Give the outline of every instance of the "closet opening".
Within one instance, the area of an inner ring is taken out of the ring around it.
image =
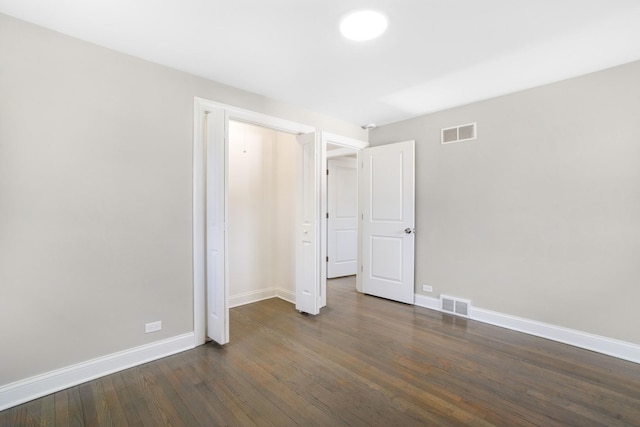
[[[295,229],[293,225],[296,221],[296,162],[297,146],[296,135],[240,121],[228,120],[228,221],[227,225],[228,257],[229,308],[235,307],[275,297],[294,303],[296,291],[295,286]]]
[[[367,142],[318,130],[311,126],[195,97],[194,102],[194,156],[193,241],[194,337],[195,345],[201,345],[209,338],[222,345],[229,342],[229,308],[275,297],[295,303],[295,310],[316,315],[326,304],[326,184],[325,175],[327,143],[353,149],[359,153],[368,146]],[[356,275],[356,289],[361,291],[361,275]],[[361,247],[358,243],[358,262],[361,262]]]

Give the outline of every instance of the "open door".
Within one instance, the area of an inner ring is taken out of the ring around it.
[[[362,153],[360,188],[362,216],[362,277],[362,287],[364,293],[410,304],[414,304],[414,257],[415,209],[414,140],[365,149]]]
[[[207,299],[207,336],[219,344],[225,344],[229,342],[229,311],[227,299],[228,290],[225,278],[225,234],[226,230],[225,221],[225,207],[226,157],[225,153],[226,127],[225,110],[215,108],[209,110],[205,117],[205,192],[206,196],[205,229],[206,260],[205,260]]]
[[[340,157],[327,159],[327,246],[327,278],[332,278],[357,274],[358,238],[357,231],[358,201],[358,190],[357,159],[349,157]]]
[[[298,136],[298,194],[297,201],[298,207],[296,217],[297,222],[296,239],[296,307],[298,311],[314,315],[318,314],[322,304],[320,263],[320,245],[321,241],[319,237],[320,229],[320,173],[322,169],[322,160],[324,156],[319,135],[315,133],[311,133]]]

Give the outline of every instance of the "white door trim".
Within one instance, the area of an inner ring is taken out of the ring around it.
[[[195,96],[194,100],[193,169],[193,259],[194,345],[204,344],[206,340],[206,315],[205,240],[205,193],[204,124],[205,111],[216,108],[225,110],[225,121],[234,120],[241,121],[289,133],[298,134],[315,132],[315,127],[220,103]],[[225,182],[225,199],[228,198],[228,189]],[[225,273],[225,287],[228,287],[228,277]],[[225,241],[225,254],[227,251],[227,245]],[[228,165],[225,159],[225,170]],[[229,143],[225,140],[225,147]],[[227,219],[225,211],[225,224]],[[227,301],[229,296],[225,295]]]
[[[326,155],[327,159],[329,159],[339,157],[343,157],[355,154],[355,153],[354,149],[345,148],[341,148],[339,149],[327,150]]]

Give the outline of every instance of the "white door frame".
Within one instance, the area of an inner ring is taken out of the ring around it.
[[[310,133],[317,131],[314,127],[275,117],[208,100],[203,98],[194,97],[193,171],[193,266],[194,338],[196,347],[206,342],[206,286],[205,267],[206,263],[205,242],[205,181],[204,136],[204,125],[205,113],[210,109],[223,109],[225,113],[225,129],[229,120],[235,120],[257,125],[284,132],[296,134]],[[228,262],[226,258],[228,251],[228,243],[225,236],[225,270],[228,271]],[[225,199],[228,199],[228,187],[225,179]],[[228,289],[228,274],[225,273],[225,288]],[[228,159],[225,159],[225,176],[227,175]],[[227,153],[228,140],[225,136],[225,153]],[[228,308],[228,294],[225,294],[226,306]],[[227,222],[227,210],[225,206],[225,225]]]
[[[327,184],[326,177],[322,177],[321,182],[321,221],[320,227],[321,251],[321,260],[324,268],[321,268],[321,297],[322,295],[321,307],[326,305],[326,284],[327,280],[326,259],[328,255],[327,234],[326,235],[327,223],[326,215],[328,211],[327,200]],[[360,151],[368,147],[369,143],[367,142],[322,131],[321,136],[325,154],[326,152],[326,145],[328,143],[346,148],[350,151],[354,150],[360,163]],[[357,264],[359,273],[362,265],[361,258],[361,220],[357,220],[357,227],[358,251],[358,257]],[[356,289],[360,292],[362,292],[361,274],[356,274]],[[322,167],[321,169],[324,174],[327,169],[326,155],[322,160]],[[360,198],[358,195],[358,216],[360,216]]]

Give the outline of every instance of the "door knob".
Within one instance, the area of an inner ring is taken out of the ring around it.
[[[414,233],[415,235],[415,229],[407,228],[403,231],[407,234],[409,234]]]

